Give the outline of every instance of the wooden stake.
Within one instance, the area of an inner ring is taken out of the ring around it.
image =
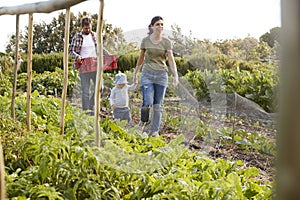
[[[33,13],[29,13],[28,33],[28,58],[27,65],[27,105],[26,110],[27,114],[26,118],[27,124],[27,130],[30,131],[31,129],[31,92],[32,74],[32,57],[33,39]]]
[[[2,200],[6,199],[6,195],[5,180],[5,168],[4,161],[3,150],[1,140],[0,138],[0,199]]]
[[[61,134],[64,134],[65,113],[66,101],[67,92],[68,78],[68,52],[69,36],[70,30],[69,32],[70,26],[70,8],[67,8],[66,10],[65,23],[65,34],[64,53],[64,58],[63,62],[64,70],[64,78],[63,85],[62,96],[61,117],[60,124]]]
[[[95,94],[95,106],[94,119],[95,139],[95,146],[100,147],[100,139],[101,135],[100,122],[101,119],[100,114],[101,93],[101,88],[103,80],[103,47],[102,34],[104,23],[103,17],[104,5],[104,0],[100,0],[100,8],[98,17],[97,28],[97,55],[98,53],[97,58],[98,64],[96,81]]]
[[[13,92],[12,95],[11,114],[12,118],[15,119],[15,103],[16,93],[17,77],[17,73],[19,65],[18,59],[19,45],[19,15],[20,14],[16,15],[16,36],[15,53],[14,71]]]

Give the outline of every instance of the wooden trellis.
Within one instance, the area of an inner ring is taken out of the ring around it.
[[[27,116],[26,120],[27,124],[27,130],[30,131],[31,129],[31,118],[30,114],[31,106],[31,92],[32,70],[32,54],[33,32],[33,13],[48,13],[62,9],[66,9],[66,14],[65,41],[68,41],[70,30],[70,7],[71,7],[86,0],[68,0],[64,1],[58,0],[51,0],[53,1],[40,2],[10,7],[0,7],[0,15],[16,15],[16,51],[14,71],[14,86],[12,98],[12,117],[15,117],[14,105],[16,93],[16,89],[17,57],[18,52],[19,48],[19,14],[29,14],[28,37],[28,53],[27,78],[28,76],[27,85]],[[100,130],[99,125],[100,117],[100,97],[101,97],[99,84],[100,86],[102,84],[103,68],[103,55],[102,51],[103,47],[102,40],[103,20],[104,0],[100,0],[99,19],[98,17],[97,32],[98,38],[97,42],[98,48],[97,52],[98,54],[98,69],[96,85],[95,106],[96,110],[95,115],[95,130],[97,134],[96,137],[96,144],[99,144],[99,134]],[[64,70],[64,81],[62,95],[62,107],[60,125],[62,135],[64,132],[64,122],[66,99],[68,79],[68,42],[65,42],[64,47],[64,60],[63,64]]]
[[[0,15],[16,15],[16,42],[14,72],[14,80],[13,87],[12,104],[11,108],[12,118],[15,118],[15,101],[16,93],[17,71],[17,67],[18,63],[17,60],[19,48],[19,18],[20,14],[28,14],[29,18],[28,33],[28,41],[27,80],[27,102],[26,113],[27,130],[31,131],[31,93],[32,71],[32,56],[33,34],[33,13],[48,13],[59,10],[66,9],[66,15],[65,22],[66,20],[65,34],[64,55],[63,60],[64,76],[62,96],[62,103],[60,123],[61,134],[64,134],[64,127],[65,119],[64,121],[66,103],[66,99],[68,79],[68,48],[70,22],[70,7],[87,0],[52,0],[48,1],[40,2],[10,7],[0,7]],[[100,136],[101,132],[100,125],[100,107],[101,93],[100,86],[102,85],[103,67],[103,47],[102,40],[103,20],[104,0],[100,0],[100,5],[97,29],[97,48],[98,66],[96,82],[96,86],[95,105],[96,111],[94,115],[95,143],[96,147],[100,145]],[[2,151],[1,139],[0,141],[0,192],[1,190],[0,199],[5,199],[5,191],[4,168],[4,159]]]

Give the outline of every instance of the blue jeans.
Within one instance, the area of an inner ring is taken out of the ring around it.
[[[155,132],[159,130],[161,122],[163,108],[162,107],[167,86],[168,77],[166,72],[155,72],[143,71],[142,74],[142,87],[143,101],[141,111],[141,121],[143,122],[147,122],[149,117],[149,111],[150,107],[153,107],[153,114],[151,122],[151,127],[150,131]]]
[[[94,110],[94,95],[95,91],[96,75],[97,72],[87,72],[85,73],[81,73],[79,74],[81,82],[82,100],[82,110]],[[93,83],[94,88],[91,88],[91,80]]]

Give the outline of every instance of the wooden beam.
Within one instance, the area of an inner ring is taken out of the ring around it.
[[[37,13],[50,13],[54,11],[65,9],[85,1],[87,0],[50,0],[48,1],[40,2],[24,4],[23,5],[7,7],[0,7],[0,15],[14,15],[18,14]]]

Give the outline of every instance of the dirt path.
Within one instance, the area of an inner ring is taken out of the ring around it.
[[[219,126],[237,131],[241,131],[253,135],[257,135],[260,137],[264,138],[266,143],[276,143],[276,136],[277,134],[276,125],[271,123],[264,123],[253,118],[243,119],[245,118],[236,118],[228,120],[227,117],[220,118],[213,114],[203,106],[198,108],[185,107],[180,109],[179,107],[183,107],[180,103],[177,98],[166,98],[164,105],[164,121],[161,126],[159,134],[164,137],[165,141],[168,142],[181,134],[189,137],[192,135],[191,139],[188,144],[189,149],[192,151],[201,151],[207,154],[210,158],[215,159],[219,158],[236,161],[241,160],[244,164],[243,168],[252,167],[257,167],[260,171],[259,178],[263,182],[274,181],[276,172],[274,155],[263,153],[260,150],[251,148],[251,146],[241,148],[238,144],[230,142],[224,142],[219,138],[215,138],[207,143],[207,138],[197,134],[195,130],[198,125],[197,123],[203,123],[202,130],[197,130],[205,134],[210,131],[209,126]],[[130,104],[132,116],[132,125],[138,125],[140,120],[140,116],[141,98],[132,95]],[[180,122],[176,121],[182,116],[188,118],[187,122],[194,121],[196,122],[186,126],[177,127]],[[103,107],[101,113],[107,117],[113,119],[110,108]]]
[[[206,152],[208,156],[214,159],[220,158],[228,160],[239,160],[243,161],[244,165],[243,167],[255,167],[260,170],[260,174],[259,178],[264,182],[270,181],[274,181],[275,177],[275,159],[273,155],[263,153],[256,149],[248,148],[241,148],[236,144],[228,142],[223,142],[218,139],[216,139],[209,143],[201,136],[196,136],[192,133],[195,137],[188,143],[190,151],[201,151]],[[266,139],[266,142],[275,143],[277,134],[276,125],[268,123],[263,123],[253,119],[240,119],[240,118],[233,123],[233,120],[225,120],[220,124],[223,126],[238,131],[240,130],[249,134],[256,134]],[[164,113],[170,121],[165,121],[161,127],[160,134],[164,137],[166,142],[168,142],[183,132],[188,136],[187,130],[178,129],[172,122],[172,118],[176,118],[183,113],[179,111],[177,100],[171,99],[166,99],[164,106]],[[139,124],[139,112],[135,110],[140,108],[141,102],[138,100],[132,102],[131,108],[133,112],[132,118],[134,124]],[[209,111],[201,109],[201,115],[194,112],[196,118],[201,118],[201,121],[205,123],[213,118],[210,113],[204,113]],[[216,119],[214,123],[220,123],[220,119]],[[191,109],[185,112],[193,113]],[[213,125],[211,121],[209,125]]]

